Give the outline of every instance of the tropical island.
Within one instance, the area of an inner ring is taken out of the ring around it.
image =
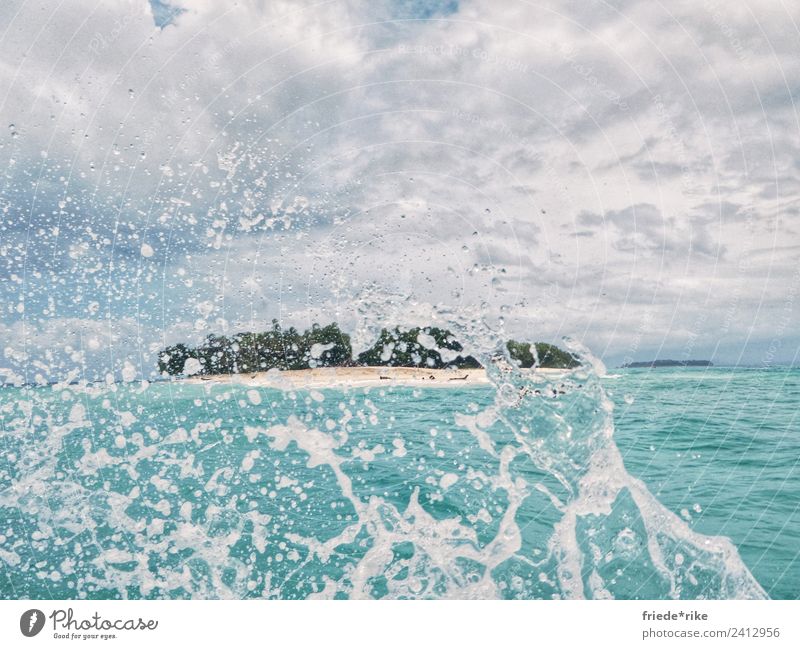
[[[651,368],[674,367],[712,367],[713,363],[708,360],[679,360],[666,359],[662,360],[657,360],[638,362],[632,362],[624,364],[622,368]]]
[[[181,343],[167,347],[159,353],[158,367],[162,376],[195,377],[200,380],[228,380],[241,375],[268,383],[278,380],[278,375],[321,385],[327,380],[353,379],[357,382],[375,382],[386,380],[441,382],[445,381],[486,382],[484,370],[477,359],[464,353],[464,348],[450,331],[436,327],[425,327],[382,329],[378,338],[372,346],[354,357],[350,337],[335,322],[324,327],[316,324],[302,333],[293,327],[284,328],[274,319],[270,330],[256,333],[244,332],[229,337],[211,334],[196,348]],[[510,358],[522,369],[568,370],[580,366],[580,360],[576,355],[544,342],[529,343],[510,340],[506,345]]]

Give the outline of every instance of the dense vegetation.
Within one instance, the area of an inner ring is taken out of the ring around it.
[[[272,369],[293,370],[317,367],[369,366],[422,367],[435,369],[448,368],[480,368],[480,364],[474,357],[462,354],[463,348],[450,331],[434,327],[383,330],[374,345],[353,359],[350,336],[339,329],[336,323],[323,327],[316,324],[302,333],[292,327],[285,330],[273,319],[272,329],[259,333],[241,333],[231,337],[211,335],[197,348],[179,344],[168,347],[159,354],[159,371],[170,375],[251,373]],[[511,340],[507,344],[510,356],[524,368],[539,367],[572,368],[579,364],[577,357],[554,346],[544,343],[522,343]]]
[[[550,344],[539,342],[532,344],[511,340],[506,344],[511,358],[519,362],[521,368],[541,367],[565,369],[571,369],[580,366],[579,358],[575,355]]]
[[[436,369],[452,367],[463,368],[480,368],[480,364],[474,357],[461,355],[463,348],[449,331],[433,327],[420,328],[416,327],[406,331],[383,329],[374,346],[358,355],[358,365],[373,366],[428,367]]]
[[[232,337],[209,335],[200,347],[192,348],[179,344],[166,348],[159,356],[159,372],[173,375],[183,373],[187,361],[195,359],[196,374],[213,374],[249,373],[276,368],[282,370],[305,369],[311,367],[342,366],[353,365],[350,336],[342,332],[336,323],[323,327],[316,324],[302,334],[293,327],[284,330],[274,319],[271,330],[259,333],[241,333]]]
[[[679,360],[666,359],[662,360],[658,360],[639,362],[630,362],[623,365],[622,368],[648,368],[671,367],[712,367],[713,363],[708,360]]]

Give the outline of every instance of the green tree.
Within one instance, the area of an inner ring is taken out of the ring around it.
[[[534,367],[565,369],[570,369],[580,366],[580,361],[577,356],[548,343],[538,342],[533,344],[511,340],[507,344],[507,348],[512,359],[518,362],[520,368],[529,368]]]
[[[374,345],[357,356],[360,365],[410,367],[428,367],[434,369],[450,367],[480,367],[478,361],[470,356],[464,356],[456,352],[463,352],[463,347],[449,331],[435,327],[417,327],[404,331],[397,327],[392,330],[382,329],[378,339]],[[441,352],[445,350],[456,353],[455,357],[446,353],[444,359]]]
[[[306,331],[304,335],[304,350],[307,354],[307,363],[311,366],[321,367],[334,366],[343,366],[352,364],[352,347],[349,335],[342,332],[335,322],[324,327],[314,324],[311,329]]]
[[[200,362],[203,374],[230,374],[235,372],[235,353],[232,342],[228,337],[211,334],[207,336],[205,343],[197,350],[197,357]]]
[[[212,334],[197,348],[191,348],[181,343],[167,348],[159,354],[159,372],[175,375],[182,374],[187,359],[196,358],[203,374],[249,373],[271,369],[294,370],[316,367],[354,366],[350,336],[340,330],[338,324],[332,323],[323,327],[315,323],[311,328],[302,333],[293,327],[283,330],[277,320],[273,320],[271,329],[259,333],[241,332],[231,338]],[[438,368],[477,368],[482,366],[474,357],[464,355],[462,346],[450,331],[436,327],[415,327],[407,330],[395,329],[382,329],[378,339],[373,346],[359,355],[357,361],[359,365]],[[574,368],[580,364],[579,357],[546,343],[528,343],[511,340],[506,344],[510,355],[523,368],[535,367]]]
[[[532,352],[530,343],[519,342],[514,340],[509,340],[506,345],[512,359],[518,363],[519,367],[524,368],[529,368],[533,367],[535,360]]]
[[[235,371],[246,373],[252,373],[258,371],[260,367],[258,348],[258,334],[248,333],[237,334],[234,338],[232,348],[235,355]]]
[[[278,321],[273,319],[272,324],[272,329],[268,331],[256,334],[258,359],[258,365],[260,370],[265,371],[273,368],[282,369],[286,369],[283,334]]]
[[[167,373],[171,375],[177,375],[183,372],[186,361],[190,358],[196,358],[196,351],[188,347],[182,343],[168,347],[159,354],[159,359],[158,364],[160,373]]]
[[[547,368],[570,369],[577,367],[581,364],[579,357],[569,352],[547,343],[537,342],[535,345],[539,366]]]

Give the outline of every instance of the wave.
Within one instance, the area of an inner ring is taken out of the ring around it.
[[[0,545],[0,558],[9,568],[0,584],[0,596],[34,598],[135,597],[320,598],[766,598],[728,538],[701,535],[656,500],[643,483],[628,474],[613,438],[613,407],[600,382],[603,369],[585,349],[578,350],[586,364],[558,378],[519,373],[503,356],[481,355],[492,385],[479,389],[438,391],[413,388],[295,391],[249,390],[233,385],[104,386],[3,389],[2,422],[6,431],[0,497],[0,514],[7,523]]]

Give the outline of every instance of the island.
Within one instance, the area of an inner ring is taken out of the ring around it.
[[[622,368],[651,368],[674,367],[712,367],[713,363],[708,360],[679,360],[666,359],[662,360],[657,360],[638,362],[632,362],[622,365]]]
[[[236,377],[244,377],[253,384],[285,383],[320,386],[333,383],[373,384],[383,381],[450,385],[489,382],[479,360],[465,352],[464,347],[450,331],[438,327],[384,328],[373,345],[354,357],[350,337],[335,322],[324,327],[316,324],[302,333],[293,327],[284,328],[274,319],[270,330],[259,332],[243,332],[229,337],[211,333],[197,348],[181,343],[166,347],[158,356],[158,367],[161,375],[204,380],[232,380]],[[536,371],[565,371],[581,366],[579,356],[548,343],[510,341],[505,344],[509,359],[519,367]]]

